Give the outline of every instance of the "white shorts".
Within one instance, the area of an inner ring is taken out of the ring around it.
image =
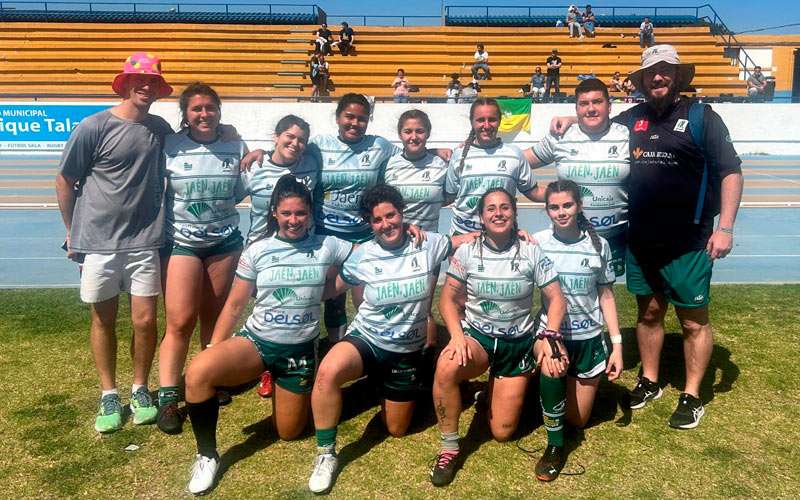
[[[148,297],[160,295],[161,291],[161,276],[160,257],[157,249],[133,252],[124,252],[113,254],[86,254],[81,273],[80,297],[84,303],[98,303],[115,297],[122,292],[127,292],[134,296]]]

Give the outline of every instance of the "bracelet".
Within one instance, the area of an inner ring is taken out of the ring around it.
[[[732,235],[735,233],[734,232],[733,228],[728,227],[718,226],[718,230],[726,234]]]
[[[616,335],[610,335],[610,340],[613,345],[622,344],[622,337],[621,333]]]
[[[545,329],[535,336],[538,339],[545,339],[562,340],[563,336],[557,331],[549,329]]]

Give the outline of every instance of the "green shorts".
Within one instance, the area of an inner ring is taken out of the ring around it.
[[[167,242],[166,250],[168,255],[181,255],[193,257],[203,260],[213,256],[222,255],[243,250],[243,239],[240,232],[237,230],[220,242],[210,247],[192,247],[183,245],[176,242]]]
[[[466,335],[476,340],[483,348],[488,355],[490,368],[490,376],[497,378],[518,376],[534,371],[536,364],[533,354],[533,335],[525,335],[509,339],[488,336],[471,327],[464,329]]]
[[[619,277],[625,274],[625,266],[627,243],[627,233],[624,232],[615,236],[607,238],[611,252],[611,264],[616,277]]]
[[[410,353],[396,353],[375,346],[358,331],[353,330],[342,339],[355,347],[360,354],[364,367],[364,374],[374,378],[381,383],[383,397],[389,401],[404,402],[416,400],[422,388],[420,376],[423,359],[421,350]]]
[[[564,340],[564,344],[568,353],[569,361],[567,375],[571,377],[587,379],[594,378],[604,373],[609,355],[609,351],[604,338],[603,333],[592,338],[580,340]]]
[[[258,351],[266,369],[270,371],[277,385],[291,392],[300,394],[312,391],[317,363],[317,340],[298,344],[280,344],[262,339],[246,329],[242,329],[233,336],[246,338],[252,342]]]
[[[640,266],[632,252],[628,251],[626,260],[627,272],[626,281],[628,291],[638,296],[648,296],[657,293],[663,294],[668,301],[677,307],[688,308],[696,308],[706,306],[710,300],[710,284],[712,273],[712,261],[705,250],[695,250],[682,255],[660,268],[646,265]]]

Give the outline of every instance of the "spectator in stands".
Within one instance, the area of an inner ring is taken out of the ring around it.
[[[393,90],[394,102],[399,103],[408,103],[409,89],[410,85],[406,77],[403,69],[398,69],[396,75],[392,84]]]
[[[575,5],[570,5],[567,12],[566,21],[569,31],[569,37],[571,38],[578,37],[583,38],[583,29],[581,23],[582,18],[580,13],[578,9]]]
[[[461,94],[463,87],[459,79],[459,74],[454,72],[451,76],[451,79],[448,83],[446,91],[447,103],[457,103]]]
[[[755,66],[754,71],[747,80],[747,92],[750,97],[764,97],[767,83],[766,76],[762,72],[762,68],[759,66]]]
[[[355,41],[354,36],[354,30],[349,26],[347,22],[341,22],[341,29],[339,33],[339,41],[334,43],[339,47],[341,55],[346,56],[352,54],[355,48],[354,45]]]
[[[609,91],[612,92],[625,92],[625,89],[623,85],[621,78],[620,72],[616,71],[613,75],[608,85]]]
[[[647,48],[652,46],[655,44],[654,33],[654,27],[649,17],[645,17],[643,21],[640,26],[639,38],[640,40],[640,48]]]
[[[317,52],[312,57],[310,63],[310,73],[312,84],[313,84],[311,96],[313,101],[319,97],[328,95],[329,65],[322,52]]]
[[[481,42],[476,45],[476,51],[474,54],[474,59],[475,61],[471,69],[472,76],[474,80],[485,79],[490,81],[491,77],[489,62],[489,55]],[[483,70],[483,77],[479,79],[479,70]]]
[[[591,5],[586,4],[586,9],[582,16],[583,18],[583,27],[585,35],[590,38],[595,36],[595,28],[597,23],[596,18],[592,9]]]
[[[123,71],[114,78],[111,88],[123,99],[119,104],[83,119],[71,135],[63,151],[56,181],[56,192],[66,232],[65,250],[69,259],[81,263],[80,297],[90,310],[91,324],[89,340],[102,392],[94,428],[99,433],[110,433],[121,429],[123,424],[123,405],[116,386],[117,342],[116,327],[120,294],[127,291],[133,335],[132,343],[133,371],[130,404],[134,424],[151,424],[156,421],[157,409],[147,385],[157,341],[156,321],[158,296],[161,292],[161,270],[159,250],[164,243],[164,180],[162,176],[162,146],[165,136],[172,133],[171,126],[162,118],[148,112],[156,100],[169,96],[173,90],[162,77],[159,58],[144,52],[136,52],[125,61]]]
[[[315,52],[319,52],[328,55],[332,55],[331,43],[332,35],[331,31],[328,28],[326,23],[322,23],[321,27],[315,32]]]
[[[461,93],[461,97],[459,102],[464,103],[469,103],[473,102],[477,98],[478,94],[481,90],[480,86],[477,80],[473,79],[471,83],[462,89]]]
[[[539,99],[543,97],[545,93],[545,87],[546,79],[544,75],[540,66],[536,66],[534,74],[531,76],[530,83],[530,94],[533,99]]]
[[[559,84],[560,76],[560,68],[562,64],[562,60],[558,55],[558,49],[553,47],[551,56],[546,59],[547,70],[547,74],[545,90],[545,97],[549,97],[551,87],[554,88],[554,92],[558,93],[560,90]]]

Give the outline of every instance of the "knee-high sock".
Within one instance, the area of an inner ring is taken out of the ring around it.
[[[552,378],[542,374],[540,378],[540,401],[542,406],[544,426],[547,432],[548,445],[553,446],[564,446],[563,430],[566,406],[566,377]]]
[[[198,451],[201,455],[213,458],[217,456],[216,441],[216,429],[219,412],[219,403],[216,394],[209,399],[200,403],[187,403],[188,412],[197,444]]]

